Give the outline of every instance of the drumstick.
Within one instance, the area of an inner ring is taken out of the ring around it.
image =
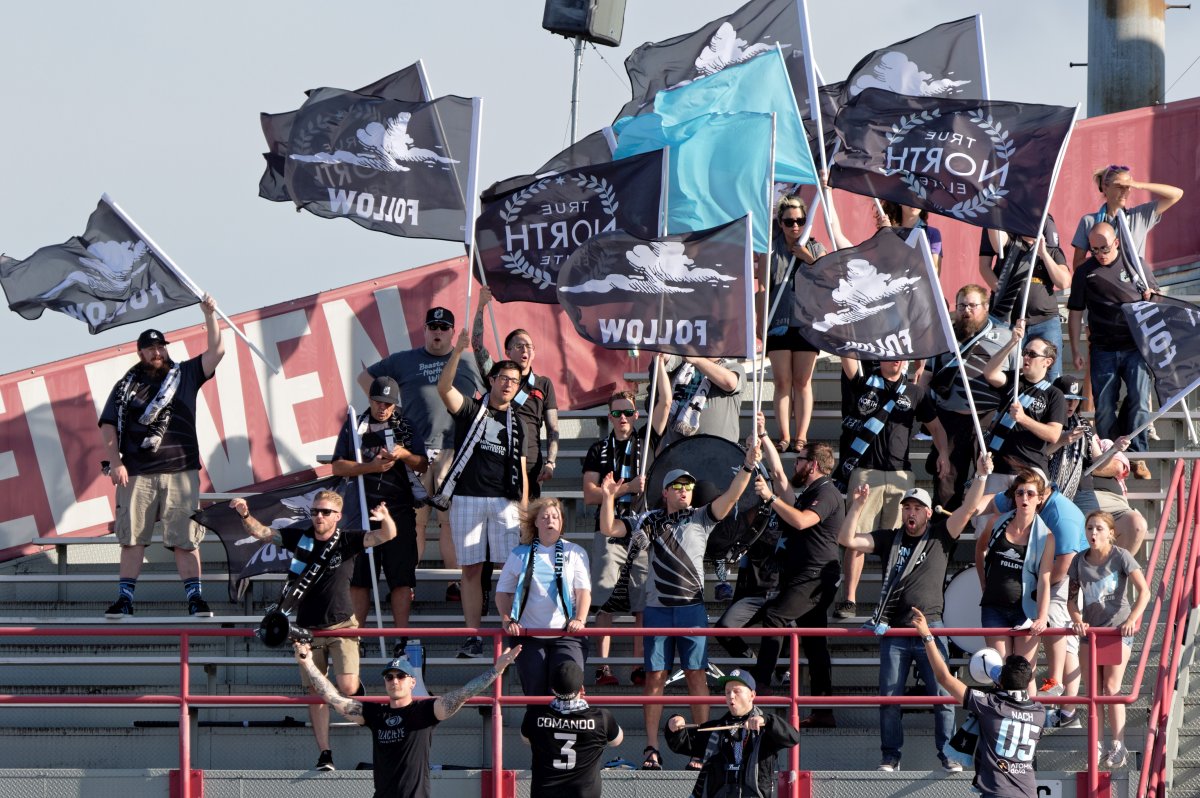
[[[682,730],[716,731],[731,730],[735,730],[744,728],[744,724],[740,723],[720,726],[708,726],[692,723],[694,724],[685,724],[682,728]]]

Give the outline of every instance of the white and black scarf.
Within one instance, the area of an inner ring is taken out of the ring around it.
[[[361,442],[365,434],[370,431],[371,424],[385,424],[386,428],[379,434],[384,438],[385,446],[390,453],[392,446],[398,445],[410,451],[414,435],[411,424],[396,408],[386,422],[375,422],[368,409],[358,416],[356,426],[357,437],[361,454]],[[421,481],[420,476],[410,468],[400,463],[405,469],[410,488],[412,492],[415,506],[420,506],[428,497],[428,493]],[[386,472],[378,475],[379,481],[383,482]],[[391,446],[388,446],[388,437],[387,432],[391,433]],[[362,475],[365,482],[366,475]]]
[[[699,432],[700,418],[706,404],[711,385],[709,379],[702,375],[693,390],[692,384],[697,372],[695,365],[685,362],[677,371],[672,381],[672,404],[670,415],[672,429],[682,436],[690,436]]]
[[[138,447],[155,452],[159,448],[171,420],[171,405],[180,384],[180,366],[172,362],[160,385],[156,396],[146,407],[138,421],[148,429]],[[145,364],[139,363],[131,368],[122,378],[117,391],[117,426],[118,450],[122,449],[126,415],[130,401],[142,386],[149,384]]]
[[[469,428],[444,480],[435,495],[428,500],[431,505],[443,510],[447,509],[457,483],[484,436],[489,408],[485,397]],[[506,439],[505,444],[505,484],[504,497],[510,500],[521,500],[521,483],[520,452],[516,445],[516,428],[519,423],[511,404],[505,412]]]
[[[890,384],[876,371],[867,378],[866,383],[868,390],[879,393],[886,397],[886,401],[877,401],[875,413],[859,425],[855,440],[850,444],[853,454],[843,458],[833,477],[834,483],[842,493],[846,493],[851,473],[857,466],[861,458],[869,449],[885,426],[900,397],[904,395],[907,387],[907,376],[902,374],[896,384]],[[848,418],[843,420],[843,425],[852,420]]]

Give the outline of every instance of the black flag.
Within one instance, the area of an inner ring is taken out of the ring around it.
[[[1122,305],[1122,310],[1139,351],[1153,374],[1160,411],[1169,408],[1194,389],[1200,378],[1200,306],[1181,300],[1164,296],[1156,296],[1153,301],[1142,301]]]
[[[327,88],[313,91],[293,122],[285,170],[286,188],[296,205],[324,218],[347,218],[367,228],[400,236],[465,241],[465,202],[474,112],[472,99],[450,96],[426,103],[403,102]]]
[[[38,319],[45,309],[58,311],[87,323],[90,333],[144,320],[183,307],[198,303],[200,299],[155,253],[147,243],[102,199],[90,217],[84,234],[57,245],[43,247],[22,261],[0,255],[0,279],[11,309],[28,319]]]
[[[270,541],[262,541],[246,533],[241,517],[225,502],[220,502],[194,514],[193,520],[218,534],[225,550],[228,564],[230,601],[237,601],[245,588],[247,578],[267,573],[288,573],[292,560],[291,552]],[[262,525],[277,530],[292,527],[304,528],[312,526],[310,510],[314,496],[321,490],[332,490],[345,495],[345,486],[355,484],[338,477],[328,477],[247,497],[248,512]],[[342,528],[355,528],[361,526],[346,521],[347,515],[343,513]],[[357,505],[357,492],[350,491],[352,498],[349,503]]]
[[[891,228],[884,228],[859,246],[836,251],[817,260],[811,267],[796,270],[792,318],[801,320],[800,332],[814,347],[840,356],[873,360],[904,360],[929,358],[948,351],[950,345],[938,317],[936,277],[917,245],[910,246]]]
[[[268,145],[268,152],[262,154],[267,164],[259,183],[259,196],[269,200],[279,202],[290,202],[291,198],[287,191],[284,173],[287,158],[290,153],[289,144],[293,127],[298,111],[272,114],[260,113],[261,126]],[[419,62],[360,88],[354,93],[410,102],[424,102],[431,99],[426,95]]]
[[[544,177],[575,169],[612,162],[615,145],[615,137],[610,127],[589,134],[558,153],[534,172],[530,174],[516,176],[497,182],[482,193],[481,198],[486,202],[489,198],[518,190]]]
[[[582,337],[607,349],[630,349],[636,347],[671,354],[717,357],[752,357],[754,339],[750,301],[752,286],[747,216],[719,227],[694,233],[645,239],[620,230],[595,236],[577,250],[560,269],[558,299]]]
[[[1058,106],[907,96],[869,87],[852,99],[838,115],[835,125],[842,147],[831,167],[830,184],[837,188],[924,209],[982,227],[1005,230],[1020,235],[1036,236],[1047,204],[1057,158],[1073,125],[1074,109]]]
[[[490,189],[482,195],[482,212],[476,223],[477,248],[489,286],[497,301],[557,302],[556,287],[560,267],[579,246],[597,234],[623,229],[651,238],[660,230],[660,207],[662,192],[663,150],[573,170],[533,181],[500,195]],[[510,186],[512,181],[504,181],[496,186]]]

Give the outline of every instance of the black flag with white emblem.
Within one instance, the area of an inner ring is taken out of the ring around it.
[[[1156,394],[1160,410],[1167,409],[1192,390],[1200,377],[1200,306],[1181,300],[1164,296],[1155,296],[1153,300],[1125,304],[1121,307],[1138,349],[1154,376]]]

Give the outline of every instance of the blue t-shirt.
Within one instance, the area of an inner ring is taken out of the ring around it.
[[[1053,533],[1055,545],[1055,556],[1081,552],[1090,548],[1086,538],[1085,527],[1085,517],[1078,507],[1057,490],[1054,490],[1039,512],[1040,517]],[[1007,513],[1015,509],[1012,500],[1004,494],[995,494],[994,500],[999,513]]]

